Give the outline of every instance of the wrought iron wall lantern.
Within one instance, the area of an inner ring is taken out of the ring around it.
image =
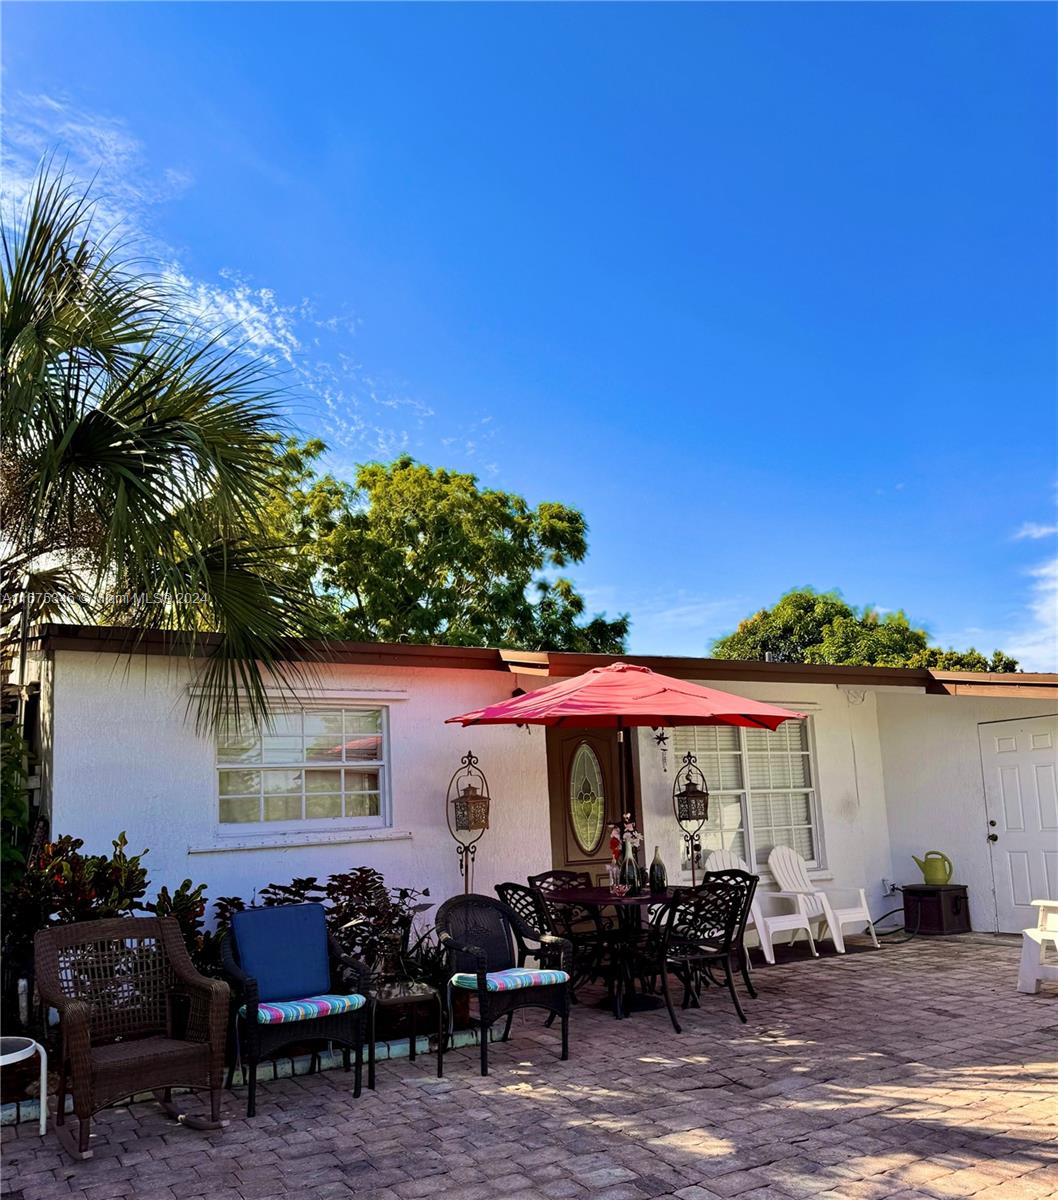
[[[691,865],[692,887],[696,885],[696,869],[701,866],[701,831],[708,819],[709,792],[705,775],[697,765],[696,756],[689,752],[683,756],[683,764],[676,774],[673,786],[673,808],[677,821],[682,829]]]
[[[473,873],[477,844],[489,826],[491,800],[487,778],[479,767],[477,757],[470,751],[459,760],[461,764],[450,780],[445,803],[446,818],[449,830],[457,845],[460,872],[464,882],[464,892],[469,893],[472,889]]]

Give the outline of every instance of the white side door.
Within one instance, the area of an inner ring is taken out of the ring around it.
[[[1012,933],[1035,925],[1037,915],[1030,902],[1035,899],[1058,899],[1058,716],[981,723],[979,730],[998,931]]]

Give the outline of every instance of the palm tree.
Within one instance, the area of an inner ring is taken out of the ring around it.
[[[0,634],[6,659],[24,655],[29,627],[44,618],[128,626],[130,653],[145,628],[174,630],[200,668],[194,713],[199,729],[218,727],[232,719],[259,724],[268,718],[268,679],[289,687],[312,655],[305,640],[320,632],[318,605],[292,571],[289,552],[268,542],[259,520],[275,485],[275,450],[282,422],[267,372],[214,336],[202,337],[158,281],[131,268],[124,247],[93,236],[91,198],[44,168],[17,223],[2,225],[0,499],[4,545]]]

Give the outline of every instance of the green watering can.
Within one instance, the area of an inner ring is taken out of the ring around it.
[[[942,852],[935,850],[931,850],[921,859],[913,855],[914,860],[922,872],[925,884],[930,885],[943,885],[950,882],[953,872],[953,865],[950,859]]]

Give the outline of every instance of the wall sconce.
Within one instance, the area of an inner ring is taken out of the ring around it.
[[[701,865],[701,831],[708,818],[709,791],[704,774],[698,766],[696,756],[689,752],[683,756],[683,764],[676,774],[673,786],[673,808],[677,821],[682,829],[691,865],[692,887],[696,886],[696,868]]]
[[[491,797],[487,779],[478,766],[479,760],[471,751],[460,759],[461,764],[450,780],[445,802],[446,821],[451,835],[456,842],[460,871],[464,881],[464,893],[472,891],[473,870],[478,842],[489,827]]]

